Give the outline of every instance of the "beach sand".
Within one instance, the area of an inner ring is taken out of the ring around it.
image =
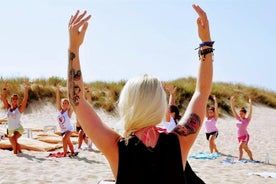
[[[275,143],[276,139],[276,110],[259,105],[253,107],[253,117],[248,129],[250,136],[249,146],[252,150],[254,159],[263,162],[267,152],[269,155],[269,160],[270,164],[246,162],[248,163],[237,162],[238,150],[238,144],[236,136],[235,118],[227,116],[220,117],[218,123],[219,135],[216,141],[217,146],[221,154],[221,156],[213,160],[207,159],[207,160],[191,158],[188,159],[193,169],[207,184],[216,183],[230,184],[237,183],[247,184],[255,183],[260,184],[265,183],[269,184],[276,183],[276,178],[266,177],[261,176],[261,174],[270,173],[276,173],[276,147]],[[62,158],[48,157],[50,153],[55,153],[63,150],[59,148],[52,151],[35,151],[23,150],[22,154],[15,155],[12,151],[0,149],[0,184],[13,183],[20,183],[24,184],[37,183],[89,183],[95,184],[103,179],[113,179],[112,174],[107,161],[103,155],[98,151],[80,150],[78,155],[73,158],[68,157]],[[56,119],[57,113],[54,106],[50,103],[43,102],[38,102],[30,105],[27,110],[22,116],[23,127],[35,130],[43,130],[44,126],[58,126]],[[204,127],[202,127],[198,137],[190,151],[190,155],[194,155],[200,152],[209,153],[208,143],[205,136]],[[109,126],[122,133],[122,125],[118,124],[118,119],[101,111],[97,112]],[[5,112],[2,108],[0,112],[0,118],[5,116]],[[228,158],[235,163],[222,162]],[[40,133],[33,131],[33,139]],[[25,133],[20,140],[28,139]],[[72,121],[75,124],[75,117],[73,114]],[[246,152],[243,158],[248,158]]]

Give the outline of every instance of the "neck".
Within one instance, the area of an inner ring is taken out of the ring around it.
[[[145,145],[148,147],[155,147],[156,144],[159,136],[159,132],[157,131],[155,126],[151,126],[153,127],[147,127],[139,130],[135,132],[134,131],[134,135],[136,135],[143,143]]]
[[[207,119],[212,119],[214,117],[207,117]]]
[[[63,113],[68,109],[63,109],[62,107],[61,112]]]
[[[164,129],[154,126],[150,126],[152,127],[147,127],[139,130],[133,133],[144,143],[142,144],[146,145],[147,147],[151,147],[153,148],[155,147],[159,137],[159,131],[167,133],[166,129]]]

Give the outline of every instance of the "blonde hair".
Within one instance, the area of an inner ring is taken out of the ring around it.
[[[134,132],[140,129],[147,127],[154,126],[160,123],[164,117],[167,109],[166,94],[163,88],[162,83],[158,78],[146,75],[134,78],[129,80],[125,85],[121,92],[118,103],[118,110],[124,124],[125,131],[124,136],[128,137]]]
[[[70,109],[70,102],[68,98],[65,98],[61,99],[61,106],[63,109],[63,104],[65,101],[69,104],[68,105],[66,109]]]

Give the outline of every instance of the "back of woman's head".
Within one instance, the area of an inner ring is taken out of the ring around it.
[[[143,76],[134,78],[129,80],[125,85],[121,92],[118,104],[119,113],[124,123],[125,132],[124,135],[126,137],[130,136],[134,132],[144,127],[154,126],[160,123],[164,117],[167,108],[166,95],[161,82],[155,77],[145,75]]]

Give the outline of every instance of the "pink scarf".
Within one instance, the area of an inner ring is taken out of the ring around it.
[[[149,144],[152,139],[152,135],[154,135],[155,138],[156,136],[156,132],[162,132],[168,134],[167,130],[163,128],[159,127],[153,126],[154,127],[144,128],[135,132],[134,134],[136,134],[142,131],[143,131],[143,134],[141,142],[142,141],[146,146],[148,142]],[[153,134],[151,134],[152,131]]]

